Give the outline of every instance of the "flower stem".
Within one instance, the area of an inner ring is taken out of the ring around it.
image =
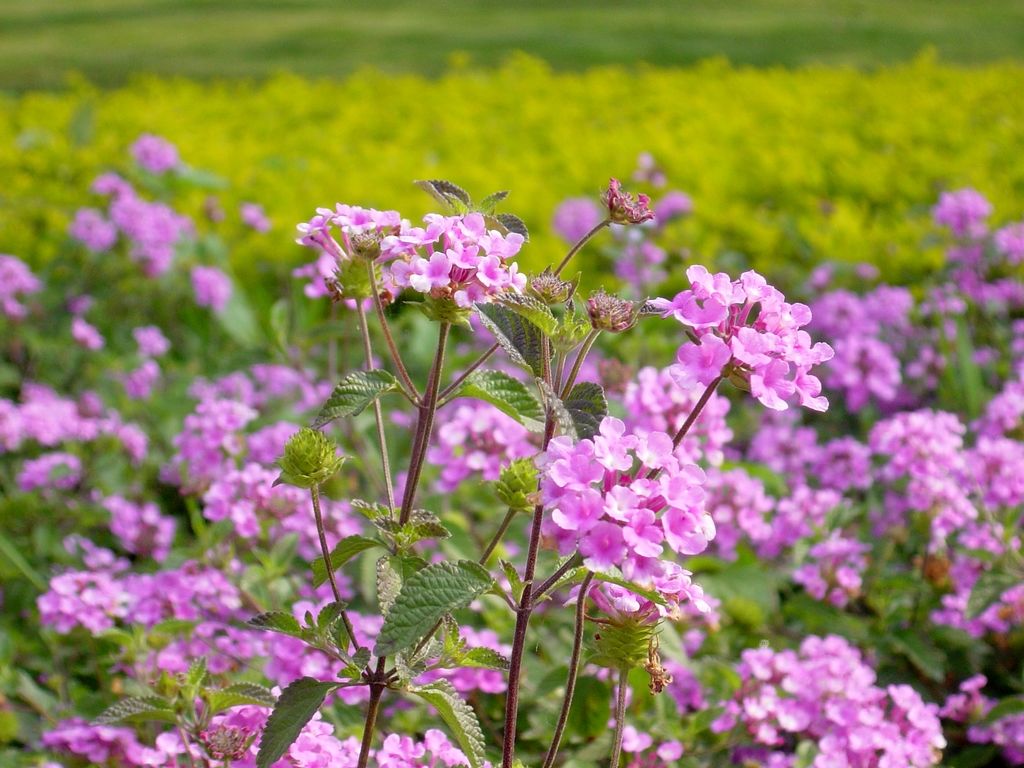
[[[335,601],[340,604],[344,604],[331,563],[330,554],[330,549],[327,543],[321,508],[319,488],[314,484],[310,490],[316,525],[322,553],[328,578]],[[346,630],[354,645],[358,648],[358,643],[355,637],[353,627],[345,610],[341,609],[340,614]]]
[[[446,347],[451,327],[450,323],[442,322],[439,329],[438,344],[433,364],[428,379],[426,392],[420,405],[409,470],[406,481],[399,521],[401,523],[407,522],[411,514],[416,492],[429,443],[438,401],[438,397]]]
[[[519,690],[528,624],[533,608],[533,594],[532,590],[540,544],[544,505],[540,503],[535,506],[523,579],[524,587],[517,611],[509,669],[502,750],[502,768],[512,768],[514,758],[518,713]],[[554,411],[549,410],[546,416],[544,433],[541,450],[546,450],[554,434],[556,423]],[[542,344],[542,363],[543,377],[547,385],[551,384],[550,346],[546,337]]]
[[[375,398],[373,405],[386,494],[389,509],[393,511],[395,507],[394,493],[384,425],[382,407],[380,401]],[[363,342],[367,371],[374,370],[372,348],[365,309],[361,302],[357,302],[357,314]]]
[[[369,754],[373,739],[375,727],[381,699],[385,688],[384,683],[375,683],[370,685],[370,695],[367,708],[357,768],[366,768],[369,760]],[[383,671],[383,657],[378,664],[378,672]]]
[[[618,689],[614,715],[615,719],[615,728],[613,736],[609,768],[618,768],[621,758],[623,732],[625,721],[626,698],[628,678],[628,669],[622,669],[620,672]]]
[[[567,722],[573,699],[578,672],[584,632],[585,610],[586,598],[594,575],[589,571],[583,579],[577,599],[574,638],[562,706],[549,749],[546,755],[542,768],[552,768],[554,763]]]
[[[485,564],[503,537],[511,523],[517,513],[517,509],[509,508],[498,529],[495,533],[477,562],[481,564]]]
[[[600,334],[599,330],[594,329],[586,337],[575,360],[572,368],[559,396],[564,399],[572,388],[581,369],[583,363]]]
[[[376,281],[373,264],[371,262],[368,267],[369,282],[374,304],[381,328],[392,359],[399,377],[403,384],[407,395],[411,395],[411,399],[414,404],[419,404],[419,396],[416,388],[403,362],[396,345],[388,323]]]
[[[453,394],[469,375],[489,359],[499,348],[499,344],[495,343],[489,348],[475,361],[469,366],[444,389],[439,395],[439,399],[442,403],[447,402],[448,398]]]
[[[723,376],[719,376],[709,383],[707,387],[683,424],[673,437],[673,449],[679,445],[709,401],[720,382],[723,380]],[[647,476],[648,479],[653,479],[657,477],[661,469],[652,469]]]
[[[579,554],[577,552],[561,566],[533,592],[535,602],[555,586],[561,578],[571,570],[582,565],[583,560]]]
[[[582,248],[585,244],[605,227],[611,223],[611,219],[606,218],[585,234],[570,250],[554,270],[553,275],[558,276],[562,272],[571,260]]]

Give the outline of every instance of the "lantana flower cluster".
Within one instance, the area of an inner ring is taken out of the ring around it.
[[[613,417],[605,417],[595,437],[574,442],[568,437],[555,437],[538,461],[542,473],[541,496],[548,512],[542,532],[563,555],[578,551],[589,569],[606,572],[617,568],[631,581],[650,586],[675,603],[702,602],[701,592],[690,582],[690,574],[674,562],[661,558],[666,548],[678,554],[693,555],[704,551],[715,534],[714,523],[705,508],[704,472],[694,464],[682,464],[673,454],[672,438],[664,432],[650,432],[641,437],[626,432],[624,423]]]
[[[672,300],[656,299],[651,303],[666,317],[673,317],[689,329],[694,341],[679,348],[673,374],[681,387],[690,388],[696,383],[707,386],[723,375],[740,382],[764,405],[775,410],[786,410],[788,400],[796,395],[801,405],[821,412],[827,409],[829,401],[821,394],[821,382],[809,372],[813,366],[828,361],[833,355],[832,348],[822,342],[812,343],[810,335],[801,329],[811,321],[811,311],[805,304],[791,304],[757,272],[747,271],[736,281],[724,273],[711,274],[704,266],[694,265],[686,269],[691,288],[677,294]]]
[[[741,690],[712,725],[714,732],[727,732],[739,727],[759,747],[738,749],[736,757],[774,766],[795,766],[794,742],[808,740],[818,748],[810,765],[816,768],[842,765],[854,768],[925,768],[939,763],[945,743],[936,705],[925,703],[914,689],[906,685],[877,686],[875,672],[847,641],[837,636],[809,637],[802,642],[798,651],[763,648],[744,650],[738,670],[743,681]]]
[[[513,260],[524,242],[522,234],[489,228],[484,215],[476,212],[454,216],[427,214],[422,227],[413,226],[394,211],[380,211],[338,204],[335,210],[321,208],[310,221],[298,225],[300,244],[319,249],[327,258],[318,259],[313,269],[306,268],[298,275],[331,280],[338,267],[362,256],[381,265],[381,289],[396,293],[406,288],[437,299],[448,299],[463,309],[507,291],[522,292],[527,280]],[[306,293],[321,294],[313,285]]]

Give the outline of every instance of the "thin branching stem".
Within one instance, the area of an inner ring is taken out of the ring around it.
[[[571,708],[579,669],[579,664],[584,633],[585,617],[585,603],[589,589],[594,577],[592,572],[588,572],[584,578],[578,595],[575,615],[574,638],[563,699],[558,721],[555,728],[550,746],[546,755],[542,768],[552,768],[556,758]]]
[[[498,350],[500,345],[496,343],[490,347],[461,373],[440,393],[439,398],[442,404],[446,403],[451,396],[455,393],[460,385],[478,368],[482,365]]]
[[[693,408],[685,421],[673,438],[673,448],[676,448],[687,434],[714,393],[717,387],[724,378],[719,376],[710,382],[698,401]],[[652,469],[647,476],[648,479],[654,479],[660,474],[660,469]]]
[[[572,388],[578,376],[584,361],[588,355],[597,339],[600,334],[599,330],[593,329],[585,338],[559,396],[564,399]]]
[[[389,510],[394,510],[395,506],[394,493],[384,423],[382,407],[380,401],[375,399],[373,405],[385,488]],[[367,372],[374,369],[372,348],[367,321],[366,312],[361,302],[357,302],[357,313],[364,349]]]
[[[620,672],[614,716],[615,720],[609,768],[618,768],[621,760],[623,733],[625,722],[626,698],[628,687],[628,670],[623,668]]]
[[[419,405],[420,399],[416,388],[405,366],[392,335],[378,287],[373,265],[368,263],[368,271],[370,288],[379,322],[388,348],[399,378],[403,385],[403,390],[415,405]]]
[[[611,219],[605,219],[598,224],[585,234],[570,250],[554,270],[553,274],[556,276],[560,275],[572,259],[583,247],[586,243],[603,229],[611,223]]]
[[[326,571],[335,601],[340,604],[344,604],[336,579],[330,556],[330,549],[327,542],[320,501],[319,488],[315,485],[310,488],[310,492],[318,535]],[[358,648],[358,644],[355,638],[353,627],[346,611],[342,607],[340,614],[347,633],[353,644]]]
[[[434,418],[436,413],[446,348],[451,326],[449,322],[442,322],[439,327],[438,344],[431,370],[428,377],[427,388],[420,406],[409,469],[399,519],[399,523],[406,523],[410,517],[423,465],[429,445]]]

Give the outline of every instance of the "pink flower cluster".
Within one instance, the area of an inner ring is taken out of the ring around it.
[[[137,164],[142,168],[151,173],[159,175],[180,167],[181,161],[175,145],[163,138],[152,134],[143,134],[130,146],[130,153]]]
[[[860,652],[839,636],[809,637],[802,642],[799,651],[774,651],[769,648],[744,650],[738,670],[744,683],[735,700],[728,702],[722,715],[712,725],[712,730],[720,733],[739,728],[757,746],[752,749],[736,749],[736,759],[754,759],[758,764],[785,765],[795,743],[808,740],[818,747],[811,767],[847,766],[851,768],[925,768],[939,763],[945,743],[936,705],[926,704],[917,692],[906,685],[877,686],[875,672],[863,661]]]
[[[229,277],[220,269],[210,266],[196,266],[191,271],[191,280],[196,302],[199,306],[209,308],[217,312],[223,311],[232,295],[232,285]]]
[[[605,417],[595,438],[573,442],[569,437],[556,437],[537,461],[542,473],[541,496],[549,513],[544,522],[543,535],[564,555],[578,550],[588,568],[602,573],[618,568],[627,579],[656,589],[673,602],[701,601],[699,591],[690,582],[690,574],[676,563],[661,558],[666,546],[680,555],[694,555],[704,551],[715,534],[714,522],[705,509],[704,472],[695,465],[682,463],[674,457],[672,439],[664,432],[651,432],[641,437],[627,433],[624,424],[614,417]]]
[[[469,477],[477,474],[484,482],[497,480],[502,469],[515,459],[532,457],[538,450],[530,439],[530,433],[516,421],[490,405],[479,401],[466,400],[450,412],[436,429],[434,441],[427,454],[427,461],[441,469],[436,484],[437,489],[445,494],[454,491]]]
[[[176,528],[175,518],[162,514],[157,506],[150,502],[135,503],[117,495],[104,498],[103,504],[110,514],[110,530],[119,540],[121,547],[126,551],[140,557],[148,557],[158,562],[165,560],[169,552]]]
[[[977,238],[983,236],[987,230],[986,222],[993,210],[990,202],[977,190],[967,188],[959,190],[942,193],[932,212],[935,223],[948,229],[956,238]]]
[[[24,383],[20,403],[0,398],[0,453],[16,451],[28,444],[35,443],[45,447],[54,447],[66,442],[87,442],[109,436],[120,442],[131,459],[138,464],[146,453],[148,438],[136,424],[124,422],[116,412],[104,409],[95,394],[85,393],[77,401],[62,397],[48,387],[31,383]]]
[[[40,489],[68,490],[74,488],[82,479],[82,467],[80,459],[75,455],[63,452],[51,452],[25,462],[18,476],[18,486],[22,491],[29,492]]]
[[[512,260],[524,242],[522,235],[488,230],[484,216],[478,212],[459,216],[426,215],[423,227],[413,227],[395,211],[379,211],[338,204],[335,210],[320,209],[309,222],[298,225],[300,244],[317,248],[338,263],[349,261],[361,244],[353,239],[356,235],[373,235],[379,248],[379,262],[384,268],[382,288],[395,291],[407,288],[432,297],[451,299],[460,307],[467,307],[507,291],[522,292],[526,280]],[[300,276],[312,277],[335,265],[318,259],[315,270],[304,269]]]
[[[942,708],[941,716],[954,722],[968,725],[967,737],[970,742],[978,744],[995,744],[1001,748],[1004,759],[1011,765],[1024,765],[1024,714],[1013,714],[997,719],[993,724],[983,725],[977,722],[988,714],[996,702],[981,692],[988,681],[984,675],[976,675],[967,679],[960,685],[958,693],[949,696]]]
[[[832,349],[825,343],[812,343],[809,334],[801,329],[811,321],[811,312],[807,305],[786,303],[783,295],[756,272],[747,271],[735,282],[724,273],[712,274],[703,266],[695,265],[686,269],[692,288],[679,293],[672,300],[656,299],[651,303],[667,317],[671,316],[689,328],[695,342],[679,348],[673,374],[680,386],[688,390],[697,383],[707,386],[720,376],[737,376],[747,383],[753,396],[766,406],[776,410],[786,410],[788,399],[795,395],[804,406],[821,411],[827,410],[828,400],[820,395],[821,383],[810,371],[811,367],[832,358]]]
[[[26,307],[21,303],[26,295],[36,293],[42,289],[42,283],[22,261],[11,255],[0,254],[0,313],[14,320],[23,318],[27,313]]]
[[[862,574],[867,567],[866,553],[871,549],[865,544],[855,539],[847,538],[834,531],[827,539],[811,546],[807,554],[806,562],[795,569],[793,576],[794,581],[803,586],[815,599],[824,600],[838,607],[845,607],[850,600],[859,597],[862,584]]]

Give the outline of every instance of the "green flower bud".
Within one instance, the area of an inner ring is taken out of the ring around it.
[[[309,428],[303,428],[287,442],[283,455],[278,463],[281,473],[274,485],[285,483],[302,488],[311,488],[320,486],[338,472],[345,458],[337,455],[336,445],[320,431]]]
[[[602,625],[593,638],[594,654],[590,661],[606,668],[621,669],[629,669],[645,667],[650,658],[650,650],[655,640],[656,625],[644,621],[626,620],[622,623]]]
[[[509,465],[502,469],[499,479],[496,484],[496,490],[499,497],[509,508],[517,511],[528,512],[534,505],[532,498],[537,489],[537,470],[531,459],[520,458],[514,461]]]

